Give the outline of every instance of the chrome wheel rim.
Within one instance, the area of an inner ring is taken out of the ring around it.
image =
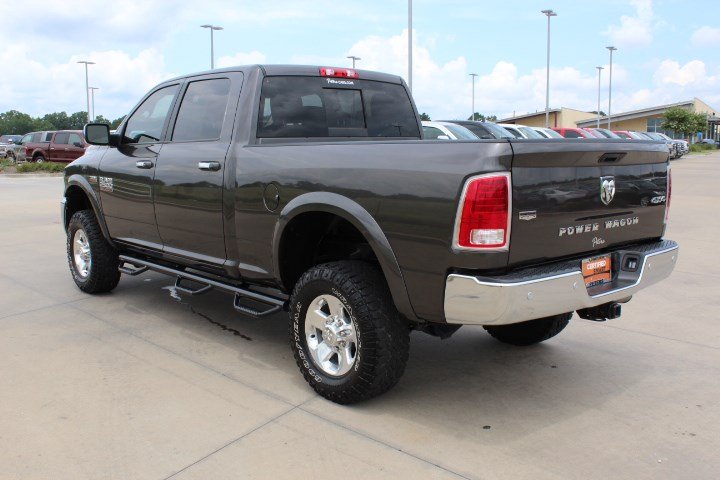
[[[73,260],[76,272],[80,277],[85,278],[88,276],[91,268],[92,262],[91,252],[89,242],[86,234],[83,229],[78,229],[73,236],[72,246]]]
[[[315,298],[308,308],[305,318],[305,331],[307,347],[314,364],[325,374],[335,377],[343,376],[352,369],[357,359],[358,347],[357,335],[355,325],[349,313],[341,301],[333,295],[322,295]]]

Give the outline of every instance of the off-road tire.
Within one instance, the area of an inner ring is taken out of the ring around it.
[[[304,273],[294,288],[290,301],[290,342],[297,364],[305,379],[318,394],[336,403],[349,404],[365,400],[384,393],[396,384],[404,372],[409,350],[409,325],[396,309],[381,271],[369,263],[357,261],[339,261],[315,266]],[[343,376],[327,375],[314,361],[308,349],[305,328],[306,313],[312,301],[321,295],[332,295],[340,300],[353,322],[357,337],[357,355],[352,369]]]
[[[117,286],[120,277],[118,252],[109,244],[103,235],[97,219],[92,210],[83,210],[75,213],[70,220],[67,231],[67,258],[71,273],[76,284],[82,291],[93,294],[109,292]],[[78,229],[83,229],[85,233],[90,247],[91,265],[87,276],[83,277],[78,271],[73,257],[73,241],[75,233]]]
[[[517,346],[527,346],[539,343],[549,339],[560,333],[568,324],[572,316],[572,312],[538,319],[514,324],[495,326],[484,326],[485,330],[492,336],[501,342]]]

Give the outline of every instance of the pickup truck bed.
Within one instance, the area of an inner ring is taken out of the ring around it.
[[[105,125],[89,124],[84,131],[90,144],[101,145],[67,167],[63,211],[71,273],[80,288],[90,293],[112,290],[123,273],[135,275],[151,268],[177,277],[176,290],[195,295],[216,287],[234,294],[235,309],[259,317],[283,307],[290,313],[291,344],[301,371],[315,391],[338,403],[352,403],[384,392],[400,379],[407,356],[408,333],[411,328],[446,338],[462,324],[482,325],[497,339],[519,345],[538,343],[559,333],[576,310],[581,318],[602,320],[620,315],[620,305],[641,289],[669,275],[677,257],[677,244],[663,239],[670,191],[666,145],[656,142],[587,140],[581,144],[558,139],[528,140],[426,141],[406,86],[400,78],[379,73],[320,67],[252,66],[220,70],[169,80],[150,91],[112,136]],[[152,120],[160,105],[166,111],[157,123]]]

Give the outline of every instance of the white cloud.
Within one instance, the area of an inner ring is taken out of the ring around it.
[[[504,60],[496,62],[489,71],[470,70],[465,58],[461,56],[442,63],[435,59],[423,36],[415,32],[413,36],[414,42],[413,65],[413,95],[420,112],[426,112],[436,119],[467,118],[472,114],[472,86],[469,73],[478,73],[475,92],[475,110],[484,114],[494,114],[500,117],[531,112],[545,108],[545,68],[538,68],[526,73],[520,72],[515,64]],[[389,37],[369,36],[355,43],[346,53],[362,57],[358,68],[394,73],[407,79],[407,30],[400,35]],[[594,111],[597,103],[597,78],[596,71],[585,73],[573,67],[551,68],[551,107],[563,106]],[[338,58],[302,58],[309,64],[347,65],[348,60],[343,56]],[[626,82],[627,72],[621,65],[613,64],[613,86],[622,87]],[[603,97],[606,98],[607,80],[607,69],[603,77]]]
[[[718,48],[720,45],[720,29],[707,26],[703,26],[698,29],[693,33],[692,37],[692,41],[693,45],[698,46],[705,46],[714,48]]]
[[[219,68],[243,65],[263,64],[267,62],[266,55],[258,51],[253,51],[249,52],[239,52],[233,55],[220,57],[216,62],[216,66]]]
[[[95,92],[96,114],[117,117],[126,113],[143,94],[154,85],[174,75],[165,70],[163,56],[154,49],[143,50],[134,57],[120,50],[95,51],[83,56],[72,56],[67,61],[48,65],[34,60],[30,48],[25,45],[15,45],[0,51],[0,65],[13,65],[13,69],[6,69],[0,79],[0,111],[16,109],[35,116],[62,110],[72,113],[82,109],[86,103],[85,91],[84,65],[77,64],[78,60],[95,61],[96,65],[89,65],[90,86],[101,87]]]
[[[614,45],[620,47],[628,47],[645,46],[651,44],[653,39],[654,19],[654,15],[652,5],[652,0],[631,0],[630,4],[636,9],[634,17],[625,15],[621,16],[619,25],[610,25],[603,33],[608,36]]]
[[[663,60],[653,76],[656,83],[663,84],[676,84],[684,87],[690,85],[700,86],[709,82],[714,84],[718,78],[707,75],[706,66],[702,61],[696,60],[691,61],[682,66],[677,61],[671,60]]]

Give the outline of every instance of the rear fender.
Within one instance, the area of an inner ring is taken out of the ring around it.
[[[363,235],[372,249],[379,263],[390,290],[393,300],[398,311],[411,321],[417,319],[410,302],[402,272],[391,246],[381,228],[369,212],[356,202],[346,197],[331,192],[311,192],[297,197],[290,201],[282,210],[275,228],[273,239],[274,274],[277,279],[281,278],[279,259],[281,239],[285,228],[293,218],[303,213],[318,212],[331,213],[348,221]]]

